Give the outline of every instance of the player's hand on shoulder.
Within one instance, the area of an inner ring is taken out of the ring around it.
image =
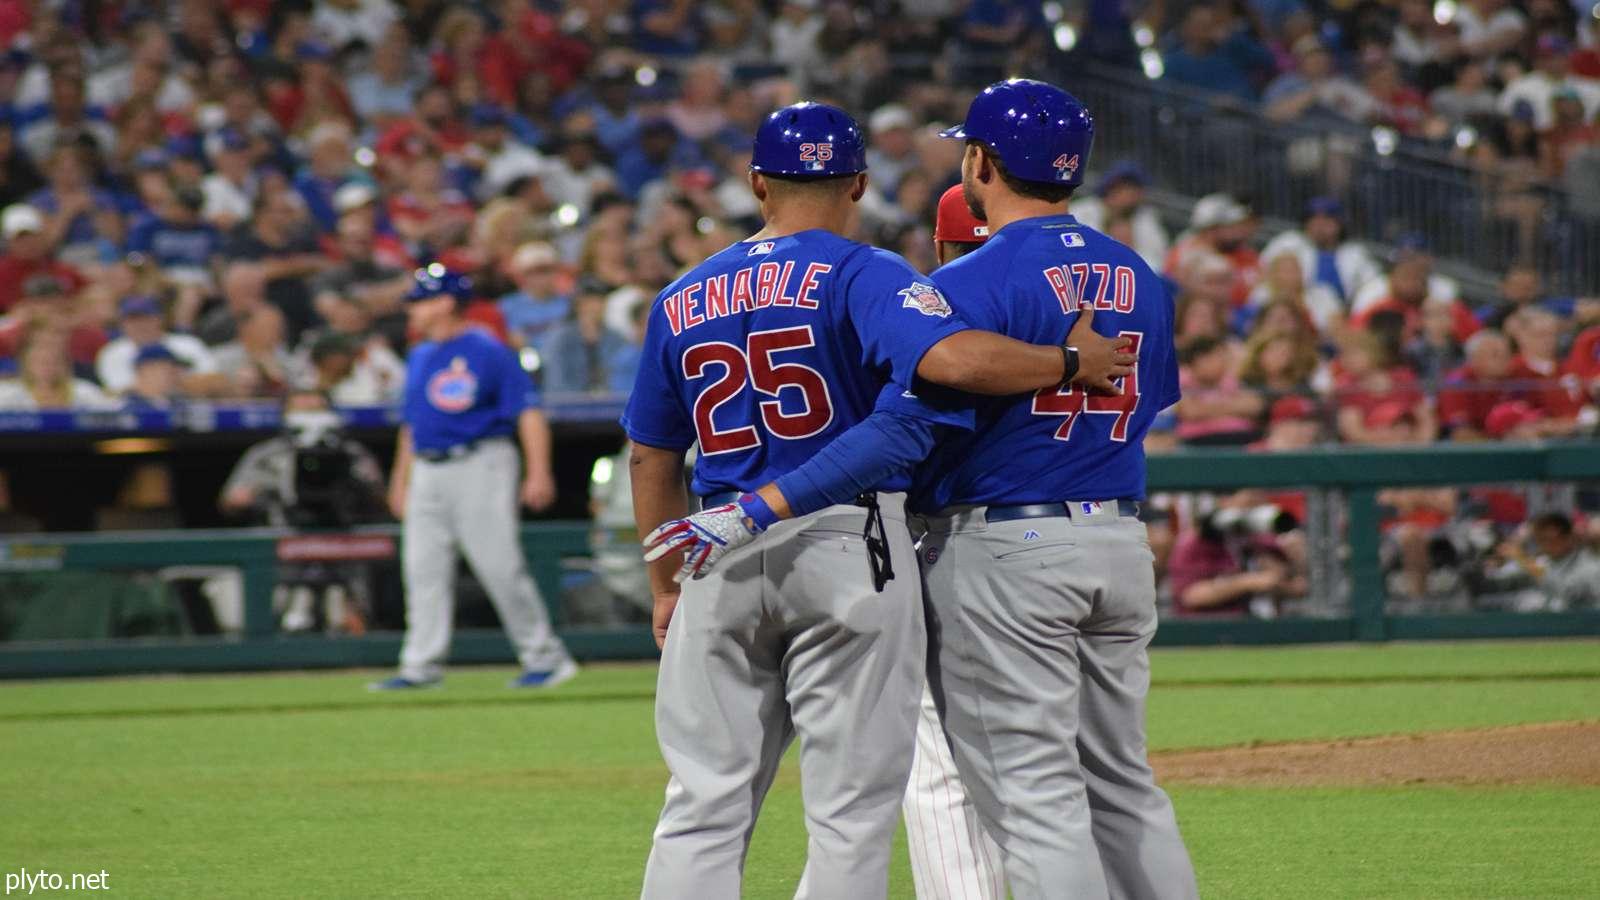
[[[1112,396],[1120,394],[1122,390],[1115,380],[1130,374],[1138,359],[1126,349],[1133,343],[1129,337],[1104,337],[1092,329],[1094,309],[1083,308],[1067,339],[1066,345],[1077,348],[1079,365],[1077,373],[1070,382],[1083,387],[1090,393]]]
[[[751,542],[762,532],[737,504],[726,504],[700,511],[684,518],[669,520],[654,530],[643,542],[646,562],[653,562],[675,552],[684,552],[684,561],[673,579],[680,583],[690,577],[699,578],[708,573],[723,556]]]

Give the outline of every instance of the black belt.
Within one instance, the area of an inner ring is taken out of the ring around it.
[[[736,503],[739,498],[749,492],[737,491],[723,491],[713,493],[700,497],[700,505],[702,510],[712,507]],[[877,491],[870,491],[858,495],[853,502],[853,505],[868,508],[877,503]]]
[[[990,506],[985,509],[985,519],[991,523],[1026,519],[1056,517],[1066,517],[1070,515],[1068,507],[1079,507],[1088,503],[1098,503],[1102,505],[1115,505],[1120,516],[1137,517],[1140,512],[1140,504],[1134,500],[1118,499],[1120,500],[1083,501]]]
[[[462,458],[471,454],[483,444],[484,440],[475,440],[451,446],[442,450],[427,450],[419,449],[414,452],[416,456],[425,461],[437,463]]]
[[[875,590],[881,593],[888,582],[895,578],[885,526],[882,519],[876,490],[860,493],[854,500],[854,505],[867,509],[867,517],[862,536],[868,551],[869,570]],[[734,504],[744,492],[736,491],[713,492],[700,498],[702,510],[713,507]]]

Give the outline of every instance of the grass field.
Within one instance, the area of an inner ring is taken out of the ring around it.
[[[505,690],[509,669],[457,670],[442,690],[404,696],[366,694],[368,672],[11,683],[0,686],[0,874],[24,868],[65,873],[107,870],[112,893],[130,897],[469,897],[606,898],[635,896],[665,778],[652,733],[653,666],[590,666],[578,680],[545,694]],[[1592,897],[1600,893],[1600,789],[1548,784],[1505,787],[1245,788],[1175,785],[1170,789],[1207,898]],[[1194,748],[1600,718],[1600,641],[1157,651],[1150,715],[1152,749]],[[788,897],[802,863],[805,843],[793,760],[771,793],[748,863],[746,897]],[[892,875],[891,896],[913,896],[902,850]]]

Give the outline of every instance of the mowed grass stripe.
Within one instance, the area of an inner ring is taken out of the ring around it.
[[[600,704],[444,705],[379,704],[372,716],[332,710],[295,714],[45,721],[0,729],[0,790],[13,814],[0,819],[0,857],[59,872],[107,867],[122,892],[134,897],[493,897],[600,898],[636,896],[666,776],[654,744],[649,700]],[[1528,789],[1244,789],[1173,785],[1173,793],[1206,897],[1583,897],[1600,875],[1585,822],[1600,791]],[[1488,716],[1511,719],[1593,707],[1593,683],[1581,682],[1254,688],[1236,686],[1155,692],[1150,709],[1155,750],[1219,740],[1233,743],[1396,731],[1402,725],[1468,727]],[[750,856],[745,897],[792,897],[806,847],[793,753],[770,795]],[[912,897],[903,851],[896,851],[891,898]]]
[[[641,663],[587,665],[580,678],[552,692],[511,692],[504,684],[516,672],[504,667],[456,669],[441,689],[402,695],[371,695],[364,691],[365,684],[388,673],[379,670],[135,677],[0,683],[0,723],[41,721],[55,718],[224,714],[242,712],[291,713],[322,710],[357,712],[396,707],[467,706],[486,707],[529,703],[633,700],[654,697],[655,664]],[[1293,688],[1351,685],[1528,682],[1538,683],[1600,678],[1600,640],[1563,640],[1239,648],[1163,648],[1152,652],[1152,678],[1157,690],[1267,686]]]

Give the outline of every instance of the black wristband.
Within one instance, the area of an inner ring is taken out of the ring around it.
[[[1063,376],[1061,380],[1063,384],[1070,383],[1078,373],[1080,367],[1080,363],[1078,350],[1074,347],[1064,345],[1060,347],[1063,357]]]

